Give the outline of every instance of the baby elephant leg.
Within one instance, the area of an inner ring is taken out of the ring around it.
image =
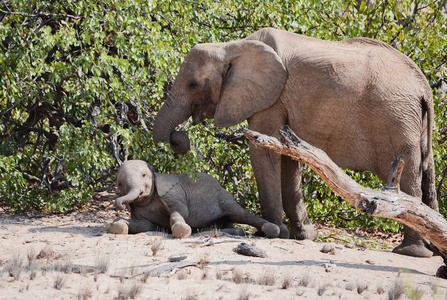
[[[172,212],[171,215],[170,220],[171,230],[174,238],[186,238],[190,236],[192,231],[190,226],[189,226],[181,215],[177,212]]]
[[[225,216],[229,217],[232,221],[238,223],[247,224],[253,226],[264,233],[267,237],[271,238],[275,238],[279,236],[280,232],[280,228],[275,224],[267,221],[251,214],[244,209],[238,204],[230,193],[223,189],[218,192],[218,198],[219,204]]]
[[[147,220],[143,219],[128,219],[120,218],[115,220],[112,224],[109,225],[108,230],[110,233],[119,234],[133,234],[150,231],[157,231],[157,226],[151,222]]]
[[[108,226],[108,231],[109,233],[118,234],[128,234],[129,232],[128,220],[123,218],[119,218],[115,220]]]

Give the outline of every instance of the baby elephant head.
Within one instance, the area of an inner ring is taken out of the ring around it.
[[[141,160],[128,160],[120,168],[117,178],[117,183],[120,197],[115,200],[115,207],[120,210],[125,209],[126,205],[133,202],[137,203],[144,202],[154,194],[155,184],[155,177],[152,166]]]

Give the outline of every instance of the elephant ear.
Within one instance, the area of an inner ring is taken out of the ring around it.
[[[156,173],[155,174],[155,183],[158,195],[162,197],[170,191],[173,187],[179,183],[179,181],[178,176],[170,174]]]
[[[269,46],[262,42],[254,40],[239,40],[241,41],[229,42],[226,46],[226,52],[229,58],[229,67],[227,73],[224,77],[223,89],[221,92],[221,96],[215,112],[214,119],[217,126],[226,127],[235,125],[249,118],[254,114],[271,106],[276,102],[283,90],[287,80],[288,76],[286,69],[277,53]]]

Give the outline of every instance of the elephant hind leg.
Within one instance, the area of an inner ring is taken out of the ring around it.
[[[436,201],[434,189],[434,175],[433,171],[428,170],[421,172],[419,171],[420,163],[413,160],[414,157],[418,157],[418,155],[406,155],[406,160],[401,181],[401,190],[406,193],[415,197],[420,198],[428,202],[433,205],[433,201]],[[434,254],[424,246],[424,237],[409,227],[404,225],[404,238],[401,244],[394,249],[393,252],[398,254],[416,257],[430,257]],[[424,195],[424,190],[433,190],[430,194]],[[426,187],[424,183],[431,182]],[[420,186],[422,181],[422,187]],[[432,199],[433,195],[435,199]],[[426,199],[423,197],[429,197]]]
[[[157,231],[159,227],[153,223],[148,220],[144,219],[132,219],[132,218],[128,220],[129,234],[135,234],[150,231]]]
[[[279,226],[275,224],[260,218],[248,212],[239,205],[234,199],[232,195],[222,188],[218,193],[218,200],[223,213],[227,217],[233,222],[250,225],[256,228],[264,233],[267,237],[272,238],[277,238],[280,234],[280,230]]]

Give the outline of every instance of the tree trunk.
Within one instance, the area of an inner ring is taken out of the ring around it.
[[[368,215],[393,219],[399,221],[415,230],[426,238],[426,247],[441,256],[447,266],[447,222],[441,214],[431,209],[417,198],[404,193],[399,190],[399,181],[403,166],[403,158],[399,156],[393,164],[389,179],[388,185],[382,192],[363,187],[352,179],[330,159],[326,153],[320,149],[314,147],[299,138],[288,126],[284,126],[280,131],[284,139],[279,139],[261,134],[247,129],[243,131],[253,143],[290,157],[295,160],[305,163],[316,172],[333,191],[349,203],[356,209]]]

